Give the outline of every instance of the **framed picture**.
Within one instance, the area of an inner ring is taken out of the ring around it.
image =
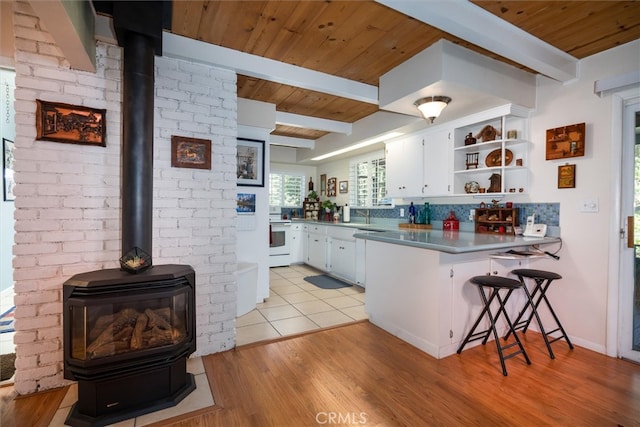
[[[340,181],[339,184],[339,193],[348,193],[348,181]]]
[[[237,186],[249,186],[264,187],[264,156],[265,142],[260,140],[247,139],[243,138],[237,138]]]
[[[3,150],[3,201],[14,201],[15,199],[13,192],[15,182],[14,179],[14,142],[4,138],[2,146]]]
[[[322,174],[320,177],[320,194],[322,195],[326,194],[326,188],[327,178],[326,174]]]
[[[585,156],[585,123],[580,123],[547,130],[546,133],[546,160],[550,160],[574,157]]]
[[[255,214],[256,208],[256,195],[248,193],[238,193],[237,198],[237,203],[236,212],[239,214]]]
[[[330,197],[335,197],[336,195],[337,178],[333,177],[328,179],[327,186],[327,196]]]
[[[565,165],[558,166],[558,189],[565,188],[575,188],[575,174],[576,164],[567,164]]]
[[[36,100],[37,107],[36,114],[36,139],[40,140],[87,145],[106,146],[106,110],[80,106]]]
[[[171,167],[205,169],[211,169],[211,140],[199,139],[172,135],[171,140]]]

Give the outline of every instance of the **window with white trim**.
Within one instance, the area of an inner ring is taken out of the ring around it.
[[[349,194],[350,206],[353,208],[366,208],[392,205],[392,200],[386,197],[386,164],[384,151],[378,151],[351,160],[349,164]]]
[[[300,175],[288,173],[270,173],[269,178],[269,205],[273,206],[292,207],[301,207],[304,198],[305,180],[305,175]]]

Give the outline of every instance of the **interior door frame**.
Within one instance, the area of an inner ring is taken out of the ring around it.
[[[628,230],[626,218],[634,215],[634,201],[628,195],[634,194],[635,154],[635,115],[640,112],[640,97],[636,91],[634,96],[621,98],[619,113],[620,117],[619,126],[621,135],[620,160],[620,183],[618,192],[620,199],[618,204],[620,211],[619,219],[620,223],[620,230],[624,230],[624,236],[620,232],[619,246],[619,259],[617,307],[618,318],[616,356],[640,362],[640,351],[632,351],[633,339],[633,305],[629,303],[629,295],[633,295],[635,283],[634,273],[635,269],[635,259],[632,248],[628,248],[626,236],[633,230]]]

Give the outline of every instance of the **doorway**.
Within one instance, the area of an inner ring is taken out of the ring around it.
[[[622,186],[621,209],[626,230],[625,238],[621,240],[621,275],[619,303],[621,327],[619,341],[619,356],[640,363],[640,100],[636,99],[626,104],[623,111]]]
[[[15,116],[14,107],[15,71],[0,68],[0,149],[2,154],[0,158],[0,193],[0,254],[0,360],[14,357],[15,346],[13,341],[14,331],[14,309],[13,272],[12,261],[13,257],[12,250],[15,238],[14,223],[14,217],[13,174],[13,157],[15,137]],[[10,375],[3,371],[0,375],[0,382]]]

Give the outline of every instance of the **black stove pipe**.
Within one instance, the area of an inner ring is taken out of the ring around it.
[[[122,216],[121,223],[123,256],[136,246],[148,254],[152,255],[153,174],[154,90],[154,55],[162,55],[162,30],[164,21],[170,24],[171,3],[167,1],[105,1],[93,3],[113,14],[113,22],[119,45],[123,48],[123,72],[122,89],[123,93],[122,116],[123,139],[122,146],[122,180],[121,184]]]
[[[151,256],[152,250],[152,210],[153,188],[153,135],[154,97],[154,42],[148,36],[134,32],[127,32],[124,40],[123,87],[123,104],[122,189],[122,255],[137,246]]]

